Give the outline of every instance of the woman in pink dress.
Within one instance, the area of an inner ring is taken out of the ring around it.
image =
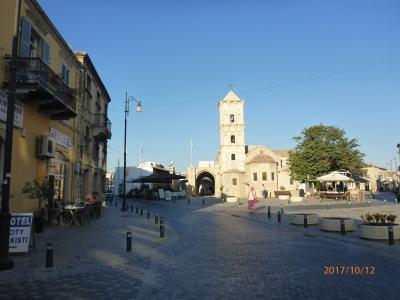
[[[250,192],[249,190],[248,201],[248,207],[250,214],[253,214],[254,212],[254,206],[257,201],[256,191],[255,193],[254,188],[255,187],[251,187]]]

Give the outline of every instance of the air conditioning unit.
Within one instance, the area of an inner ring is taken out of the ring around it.
[[[54,158],[56,149],[55,141],[47,136],[42,135],[42,136],[39,137],[37,145],[37,156],[40,158]]]

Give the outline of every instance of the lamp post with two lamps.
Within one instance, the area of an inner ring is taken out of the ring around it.
[[[126,145],[127,125],[127,119],[129,112],[129,105],[130,101],[135,102],[136,106],[135,111],[138,112],[142,112],[142,108],[141,101],[136,100],[133,96],[128,96],[128,94],[126,91],[125,106],[125,118],[124,139],[124,155],[123,186],[123,199],[121,211],[126,211],[128,208],[126,204]]]

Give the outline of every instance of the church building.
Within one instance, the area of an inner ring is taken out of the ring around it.
[[[274,191],[279,191],[283,190],[290,191],[298,190],[299,183],[294,181],[290,177],[287,164],[288,156],[288,150],[273,150],[264,145],[245,145],[244,100],[239,98],[233,91],[229,91],[227,95],[221,100],[218,103],[220,115],[220,146],[216,161],[199,161],[198,166],[190,166],[187,173],[188,183],[194,194],[207,195],[214,195],[219,197],[223,194],[228,196],[241,197],[247,197],[250,188],[253,187],[258,195],[262,197],[273,195]]]

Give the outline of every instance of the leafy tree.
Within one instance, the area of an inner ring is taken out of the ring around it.
[[[345,137],[345,131],[337,127],[320,124],[315,126],[310,127],[303,130],[301,136],[297,136],[293,138],[297,143],[297,147],[289,153],[289,160],[288,160],[291,177],[297,180],[301,181],[309,179],[315,179],[320,176],[336,170],[343,169],[347,170],[354,174],[362,174],[362,169],[365,165],[363,160],[364,154],[359,151],[359,145],[357,139],[349,139]]]

